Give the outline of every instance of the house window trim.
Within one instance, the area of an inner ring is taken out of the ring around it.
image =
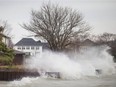
[[[37,45],[36,50],[39,50],[41,48],[38,46]]]
[[[23,48],[21,46],[17,46],[17,49],[20,50]]]
[[[26,46],[26,48],[25,46],[26,50],[30,50],[30,46]]]
[[[35,50],[35,47],[33,46],[31,46],[31,50]]]
[[[25,50],[25,46],[22,46],[22,50]]]

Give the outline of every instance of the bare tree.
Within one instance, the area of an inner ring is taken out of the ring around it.
[[[8,39],[7,42],[7,43],[4,43],[8,46],[6,47],[12,48],[13,46],[12,39],[11,41],[12,35],[11,33],[12,29],[11,27],[10,29],[10,25],[5,21],[1,21],[0,19],[0,43],[3,43],[5,41],[6,42],[6,37]],[[5,38],[5,39],[4,40],[4,38]]]
[[[116,40],[116,34],[108,33],[104,32],[106,33],[102,33],[104,34],[98,36],[98,41],[96,42],[101,43],[107,43],[107,42]]]
[[[3,38],[2,31],[3,33],[3,28],[4,27],[0,26],[0,42],[2,42],[2,36]]]
[[[11,33],[12,29],[8,23],[6,22],[8,21],[1,21],[0,19],[0,32],[5,35],[9,37],[12,37]]]
[[[62,50],[66,48],[74,42],[75,38],[78,38],[80,34],[81,35],[87,34],[88,30],[89,32],[90,27],[84,26],[85,25],[85,21],[84,23],[82,15],[78,12],[69,8],[65,7],[66,8],[60,7],[57,5],[56,5],[47,4],[42,6],[40,11],[36,11],[32,10],[31,17],[32,15],[32,21],[31,19],[30,24],[23,24],[23,28],[30,31],[35,33],[37,35],[35,36],[43,37],[48,42],[51,49],[54,50]]]
[[[6,25],[7,24],[0,21],[1,22],[0,25],[0,42],[2,42],[2,39],[4,35],[5,37],[4,33]]]

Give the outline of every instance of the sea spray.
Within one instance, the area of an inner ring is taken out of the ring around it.
[[[71,59],[65,54],[61,53],[57,53],[49,51],[45,51],[44,53],[43,51],[41,58],[38,54],[37,56],[32,58],[28,60],[28,64],[30,64],[26,66],[29,67],[31,69],[36,68],[34,69],[38,69],[39,72],[43,74],[43,73],[48,72],[59,72],[61,76],[61,78],[70,79],[75,79],[80,78],[81,69],[79,64]]]
[[[26,77],[22,78],[21,80],[17,80],[11,81],[8,85],[8,87],[20,87],[24,86],[28,84],[30,84],[39,79],[38,77],[34,78]]]
[[[97,76],[96,71],[99,70],[103,73],[99,73],[102,75],[107,75],[115,73],[114,63],[113,61],[113,57],[106,51],[110,48],[106,46],[98,46],[96,47],[85,47],[85,48],[80,50],[80,52],[76,52],[69,54],[57,52],[47,51],[43,51],[42,54],[39,54],[27,60],[26,61],[25,66],[30,69],[34,69],[38,70],[39,73],[42,74],[46,72],[59,72],[62,79],[78,79],[84,76]]]
[[[76,55],[75,53],[74,56],[72,58],[76,59],[74,60],[81,64],[81,67],[83,75],[88,76],[86,75],[93,76],[91,75],[96,75],[96,71],[98,70],[102,70],[99,72],[103,72],[99,74],[104,75],[110,75],[115,73],[115,68],[113,58],[109,53],[109,49],[111,48],[105,45],[103,45],[101,46],[86,47],[82,49],[81,48],[80,53],[79,51]]]

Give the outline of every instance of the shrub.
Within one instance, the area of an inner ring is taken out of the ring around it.
[[[6,65],[12,65],[13,59],[14,58],[13,49],[7,47],[4,43],[0,42],[0,63]]]

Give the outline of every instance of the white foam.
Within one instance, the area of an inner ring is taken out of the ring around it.
[[[98,69],[102,71],[102,75],[106,75],[115,73],[114,62],[113,63],[113,58],[107,51],[109,48],[106,46],[102,46],[98,47],[89,47],[85,49],[83,49],[79,52],[81,53],[73,53],[73,55],[69,56],[69,54],[62,53],[58,53],[50,51],[44,51],[41,55],[39,54],[32,58],[28,60],[26,64],[24,65],[31,69],[33,68],[37,69],[40,73],[47,72],[59,72],[61,76],[61,78],[66,79],[78,79],[84,76],[96,76],[96,69]]]
[[[27,84],[29,84],[38,79],[38,77],[35,78],[25,77],[20,80],[16,80],[9,82],[11,83],[7,85],[10,87],[21,87]]]

